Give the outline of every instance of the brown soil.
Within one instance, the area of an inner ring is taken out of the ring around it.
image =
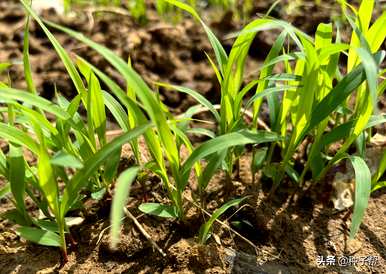
[[[204,221],[200,210],[187,202],[188,214],[187,225],[173,220],[161,219],[141,214],[136,207],[143,201],[167,202],[165,193],[157,178],[150,178],[145,182],[134,184],[128,208],[168,256],[164,257],[152,247],[131,221],[125,220],[118,250],[109,249],[108,233],[110,200],[97,203],[90,200],[82,214],[86,218],[82,225],[72,228],[72,233],[79,246],[69,254],[69,262],[59,270],[60,255],[57,249],[39,246],[21,241],[14,231],[15,227],[7,221],[0,221],[0,273],[244,273],[366,273],[383,273],[386,260],[386,233],[384,229],[386,210],[386,190],[381,190],[373,194],[363,223],[355,241],[346,247],[349,210],[338,213],[334,211],[329,203],[329,184],[309,188],[302,196],[292,195],[294,188],[284,183],[272,200],[268,196],[268,188],[262,179],[258,185],[252,183],[249,167],[250,157],[245,155],[241,160],[239,177],[231,189],[223,190],[224,180],[222,174],[217,174],[210,184],[207,191],[208,208],[211,212],[230,199],[239,196],[252,195],[237,212],[231,210],[222,218],[232,229],[217,224],[207,246],[196,245],[197,230]],[[193,21],[188,19],[175,26],[160,21],[155,14],[150,14],[150,23],[146,26],[138,26],[128,17],[103,13],[91,19],[85,15],[70,19],[47,13],[46,17],[84,33],[96,41],[107,46],[126,59],[130,56],[135,68],[151,86],[155,80],[184,85],[202,92],[210,101],[217,102],[219,97],[219,89],[214,75],[203,52],[212,52],[202,28]],[[74,95],[74,90],[64,69],[41,30],[32,23],[31,30],[31,59],[35,82],[40,93],[47,98],[53,98],[54,85],[64,94],[70,97]],[[25,87],[21,65],[22,51],[23,11],[17,1],[6,0],[0,2],[0,62],[12,60],[15,64],[10,71],[13,87]],[[275,9],[276,14],[293,22],[307,32],[314,33],[317,22],[327,21],[329,13],[319,12],[321,8],[304,7],[288,16],[282,9]],[[91,61],[110,75],[124,87],[124,82],[100,56],[62,34],[55,31],[55,35],[66,49]],[[317,266],[317,256],[340,256],[344,254],[355,256],[373,256],[379,259],[377,266],[358,265],[354,267]],[[184,95],[161,90],[163,100],[177,114],[196,102]],[[258,66],[273,40],[272,36],[264,33],[255,40],[260,49],[259,53],[251,53],[248,72]],[[227,17],[215,21],[212,25],[220,36],[227,34],[238,27],[238,23],[227,22]],[[4,198],[1,202],[0,214],[12,208],[12,204]],[[256,5],[254,12],[265,13],[268,3],[264,6]],[[311,20],[304,16],[306,12],[316,14],[316,19]],[[380,102],[380,109],[386,108],[385,97]],[[237,232],[249,241],[238,237]],[[229,46],[229,41],[225,39],[224,44]]]

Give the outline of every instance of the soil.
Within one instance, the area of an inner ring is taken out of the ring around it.
[[[212,212],[231,198],[250,195],[245,204],[236,210],[230,210],[222,219],[227,226],[216,224],[211,238],[205,246],[197,244],[197,231],[204,220],[202,211],[187,202],[188,216],[185,223],[144,215],[136,208],[143,201],[168,202],[161,184],[157,178],[150,177],[147,181],[134,183],[128,208],[167,255],[163,257],[146,239],[129,219],[125,220],[118,249],[112,250],[109,246],[108,235],[110,200],[106,199],[100,202],[89,200],[81,214],[85,220],[81,225],[73,227],[70,231],[79,245],[69,253],[69,262],[60,269],[60,255],[58,250],[28,243],[20,239],[14,231],[16,227],[4,219],[0,223],[0,273],[238,273],[343,273],[385,273],[386,253],[386,189],[380,190],[372,194],[365,217],[355,241],[347,243],[348,228],[351,217],[350,209],[336,213],[330,202],[331,184],[306,185],[305,190],[294,194],[295,190],[290,183],[285,182],[273,197],[269,197],[269,184],[259,177],[254,184],[249,170],[250,158],[248,154],[240,160],[240,172],[230,189],[223,189],[225,182],[224,174],[219,173],[213,178],[207,189],[208,211]],[[137,25],[128,16],[106,13],[94,14],[91,21],[90,13],[81,13],[76,17],[60,17],[48,11],[44,17],[82,32],[95,41],[107,46],[126,59],[131,58],[134,67],[150,86],[154,86],[154,82],[160,81],[182,85],[200,91],[212,102],[218,102],[220,92],[215,76],[208,63],[204,52],[211,53],[210,45],[201,27],[191,19],[185,19],[176,25],[160,20],[154,12],[150,11],[148,24],[144,26]],[[55,85],[61,93],[71,98],[75,92],[64,69],[41,30],[32,22],[30,49],[34,80],[38,90],[45,98],[53,99]],[[13,87],[25,88],[22,63],[22,48],[24,13],[17,1],[5,0],[0,2],[0,62],[12,60],[13,65],[9,73]],[[306,5],[288,15],[280,6],[272,11],[274,15],[292,22],[308,33],[314,33],[318,22],[329,21],[331,6],[327,1],[325,8]],[[125,87],[124,80],[98,55],[62,33],[54,32],[61,44],[69,51],[89,60]],[[352,255],[356,258],[372,256],[379,260],[374,267],[359,263],[355,267],[321,266],[317,265],[317,257]],[[242,22],[230,20],[230,14],[213,18],[211,24],[228,51],[231,41],[222,38],[238,28]],[[274,36],[263,32],[254,43],[261,50],[252,52],[247,71],[253,71],[262,61],[274,40]],[[183,94],[161,90],[161,99],[176,113],[180,113],[195,103],[191,98]],[[257,2],[251,14],[266,12],[270,3]],[[9,200],[1,199],[0,214],[14,207]],[[380,110],[386,110],[386,98],[382,97],[380,104]],[[377,130],[385,135],[384,126]],[[185,195],[190,198],[192,186]],[[314,13],[315,17],[310,19],[307,13]]]

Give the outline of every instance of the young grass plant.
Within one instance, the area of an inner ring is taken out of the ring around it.
[[[160,176],[169,195],[172,205],[151,204],[144,204],[139,208],[146,213],[162,216],[164,211],[169,212],[172,217],[184,220],[183,196],[183,192],[188,183],[189,176],[193,167],[198,177],[201,173],[201,169],[198,161],[214,153],[219,149],[226,149],[232,147],[251,143],[254,144],[277,140],[277,135],[272,133],[256,132],[246,131],[234,132],[209,141],[193,151],[193,147],[184,133],[176,126],[176,122],[154,93],[134,70],[124,61],[108,49],[98,44],[76,32],[49,22],[47,24],[60,30],[63,31],[86,44],[98,52],[118,70],[126,80],[127,84],[139,100],[138,104],[143,108],[155,126],[155,130],[150,130],[144,135],[148,149],[154,159],[143,167]],[[99,76],[124,105],[132,99],[124,95],[121,89],[104,74],[100,71],[91,66],[89,67]],[[191,154],[183,165],[179,153],[179,149],[182,144],[186,147]],[[26,6],[27,9],[39,24],[46,30],[42,21]],[[143,123],[146,119],[143,114],[136,114],[137,123]],[[163,156],[164,154],[169,164],[169,173]],[[47,33],[54,45],[53,37]]]
[[[193,91],[182,87],[171,86],[174,90],[187,93],[194,97],[201,104],[212,112],[219,125],[218,136],[251,127],[245,124],[244,117],[250,107],[260,101],[264,97],[272,96],[277,93],[284,91],[294,86],[282,84],[283,81],[294,80],[298,79],[297,75],[283,74],[275,75],[271,74],[273,66],[265,66],[266,73],[257,80],[253,80],[242,88],[245,64],[252,41],[255,36],[257,31],[265,29],[285,29],[279,37],[275,46],[268,57],[269,61],[278,54],[283,46],[283,42],[287,35],[300,45],[298,36],[300,32],[285,22],[266,18],[262,19],[258,19],[249,24],[239,32],[228,56],[218,39],[202,20],[194,9],[188,5],[175,0],[166,0],[170,3],[188,12],[201,23],[207,34],[215,54],[217,65],[207,56],[215,72],[221,88],[220,114],[213,111],[214,107],[197,96],[198,92]],[[234,148],[225,151],[225,161],[228,180],[230,182],[233,171],[233,167],[242,150]],[[246,96],[249,91],[253,89],[257,84],[259,92],[243,105]],[[251,118],[257,123],[258,111],[255,111]],[[218,153],[218,157],[213,157],[211,160],[218,163],[222,153]],[[269,87],[267,83],[272,83]]]
[[[38,107],[43,111],[50,112],[58,117],[66,117],[66,122],[62,121],[62,125],[74,124],[70,115],[58,106],[42,98],[24,91],[15,90],[10,88],[0,88],[1,94],[0,101],[14,107],[15,119],[11,124],[0,122],[0,136],[10,144],[10,150],[8,154],[7,164],[1,168],[2,174],[10,184],[10,188],[13,195],[16,211],[9,211],[4,215],[22,226],[18,230],[19,235],[37,243],[61,247],[66,261],[66,250],[65,233],[69,232],[66,223],[66,213],[72,209],[81,197],[80,192],[95,175],[99,169],[113,153],[125,143],[140,135],[149,128],[150,124],[141,126],[124,134],[94,153],[86,160],[81,160],[59,144],[55,143],[55,136],[49,130],[55,130],[49,123],[39,124],[45,117],[39,113],[25,107],[18,102]],[[45,215],[45,219],[37,219],[27,213],[24,202],[25,192]],[[37,170],[31,167],[24,158],[22,147],[29,149],[38,160]],[[69,177],[66,171],[69,167],[74,171],[74,175]],[[29,114],[30,122],[23,119],[25,112]],[[73,133],[77,130],[77,134],[82,134],[78,128],[72,128]],[[51,151],[59,152],[51,158]],[[30,138],[29,134],[35,135],[37,140]],[[63,182],[64,186],[61,191],[60,182]],[[72,144],[73,148],[77,144]]]
[[[214,212],[206,223],[201,226],[200,229],[198,239],[201,244],[205,244],[211,235],[211,230],[213,225],[215,221],[231,207],[239,205],[246,197],[242,198],[236,199],[229,201],[222,206],[216,210]]]
[[[183,87],[166,84],[159,85],[189,94],[200,104],[191,108],[179,119],[175,118],[128,62],[120,58],[110,50],[96,43],[77,32],[40,19],[25,1],[21,0],[27,12],[44,31],[63,63],[78,93],[70,102],[58,94],[56,104],[38,96],[32,79],[28,51],[28,16],[24,38],[24,66],[28,91],[17,90],[0,83],[0,102],[7,105],[0,110],[8,116],[0,122],[0,136],[11,145],[6,156],[0,150],[0,174],[9,182],[0,192],[0,196],[11,192],[16,209],[5,215],[20,225],[17,232],[24,238],[42,244],[60,247],[66,259],[66,236],[69,232],[66,216],[69,211],[77,207],[84,189],[96,198],[102,197],[116,176],[122,144],[130,142],[137,164],[120,175],[117,181],[111,214],[112,229],[111,236],[113,245],[117,245],[119,229],[130,188],[138,172],[153,172],[160,177],[169,197],[170,204],[144,203],[138,208],[144,212],[162,217],[173,217],[185,222],[184,192],[194,170],[201,193],[218,168],[225,167],[230,182],[235,162],[248,144],[254,145],[252,171],[262,168],[273,180],[273,190],[278,186],[286,174],[301,185],[309,168],[315,180],[321,178],[332,165],[345,158],[350,160],[355,170],[356,182],[354,211],[350,237],[358,231],[371,192],[385,183],[380,180],[385,169],[385,155],[377,172],[373,177],[361,156],[351,156],[346,153],[355,140],[361,145],[365,140],[361,135],[375,125],[385,122],[385,115],[374,114],[376,100],[385,90],[385,81],[378,86],[379,64],[384,60],[384,53],[378,51],[386,35],[382,27],[386,19],[384,14],[369,27],[373,5],[363,2],[355,20],[348,18],[354,29],[350,46],[340,42],[339,36],[332,42],[333,25],[320,23],[314,39],[285,22],[267,17],[255,20],[240,31],[228,55],[214,34],[190,5],[174,0],[165,0],[167,4],[176,6],[190,13],[202,24],[215,53],[216,63],[207,55],[221,86],[220,110],[196,91]],[[76,65],[48,29],[46,25],[64,32],[95,50],[109,62],[125,79],[127,86],[125,91],[104,73],[78,56]],[[256,79],[244,85],[245,63],[257,32],[271,29],[281,30]],[[194,148],[187,136],[192,115],[201,107],[211,111],[218,126],[215,132],[200,129],[195,131],[210,136],[209,140]],[[216,211],[202,227],[199,237],[200,242],[205,243],[215,220],[231,206],[240,203],[242,198],[228,202]],[[300,175],[294,169],[294,153],[307,138],[312,139],[304,169]],[[122,135],[108,143],[106,133],[107,110],[111,113],[123,131]],[[270,112],[270,131],[257,131],[261,103],[266,96]],[[24,200],[28,196],[44,214],[44,219],[37,218],[28,212]],[[150,161],[142,162],[138,140],[142,134],[151,157]],[[348,51],[347,73],[342,76],[339,70],[339,55]],[[343,138],[345,142],[335,155],[327,155],[327,146]],[[37,168],[30,165],[23,155],[23,149],[29,150],[38,160]],[[81,105],[87,110],[87,118],[85,123],[77,111]],[[285,69],[284,73],[274,74],[274,68],[281,61]],[[352,110],[347,101],[356,92],[356,104]],[[188,150],[188,156],[184,161],[179,153],[183,145]],[[279,147],[281,152],[279,161],[273,158],[275,146]],[[257,144],[272,143],[270,147],[256,149]],[[55,125],[47,117],[46,113],[55,114]],[[113,95],[101,89],[101,80]],[[247,113],[251,119],[251,124],[244,119]],[[246,95],[252,90],[256,91],[247,99]],[[203,169],[202,160],[206,160],[207,164]],[[278,92],[284,93],[281,100]],[[330,120],[335,123],[329,128]]]
[[[384,115],[371,115],[376,105],[376,99],[385,89],[377,86],[378,69],[384,58],[384,51],[377,52],[385,39],[386,33],[380,26],[384,24],[385,14],[380,17],[369,27],[374,1],[363,1],[359,9],[355,23],[348,15],[347,17],[353,28],[351,45],[340,43],[339,31],[335,42],[332,41],[333,25],[321,23],[318,27],[315,36],[315,40],[285,22],[269,18],[265,18],[254,20],[239,32],[228,56],[219,41],[191,7],[176,0],[166,0],[193,15],[204,27],[215,53],[217,66],[210,60],[221,86],[221,107],[219,115],[214,115],[220,125],[219,134],[225,134],[231,131],[250,127],[240,119],[244,113],[240,104],[248,90],[257,84],[256,93],[245,105],[247,111],[253,102],[253,128],[257,126],[262,97],[266,95],[269,108],[271,130],[283,136],[280,142],[274,142],[267,153],[261,150],[254,150],[254,158],[257,166],[263,166],[263,172],[273,180],[272,193],[279,185],[286,173],[301,186],[307,172],[311,168],[314,180],[320,180],[330,168],[334,164],[346,157],[346,152],[353,142],[367,129],[384,122]],[[260,71],[259,79],[248,84],[240,91],[243,81],[245,61],[252,42],[257,32],[275,28],[283,30],[273,45]],[[350,158],[357,175],[356,199],[351,230],[351,238],[355,235],[369,198],[370,189],[369,170],[362,158]],[[300,175],[294,168],[293,157],[300,144],[310,137],[313,141],[310,146],[305,166]],[[326,159],[326,146],[343,138],[344,143],[336,154]],[[342,77],[339,69],[339,57],[341,53],[347,54],[346,49],[349,57],[347,74]],[[197,92],[174,86],[173,89],[190,94],[213,113],[213,107],[197,96]],[[236,151],[228,151],[226,157],[228,176],[232,174],[233,162],[237,155]],[[283,61],[286,74],[272,75],[274,66]],[[345,101],[356,92],[356,102],[355,109],[351,110]],[[281,148],[281,157],[278,162],[273,162],[272,156],[277,145]],[[278,90],[284,92],[281,101],[277,95]],[[331,120],[335,122],[329,133],[328,125]],[[289,44],[285,46],[285,40],[291,40],[295,46]],[[338,118],[343,115],[345,119],[342,124]],[[373,178],[373,186],[380,175]],[[274,81],[283,81],[282,86]],[[292,53],[291,48],[299,50]],[[252,169],[256,170],[256,166],[252,165]],[[286,131],[290,126],[291,132]]]
[[[63,260],[67,260],[66,243],[65,234],[69,234],[67,212],[77,207],[77,203],[82,199],[81,190],[90,189],[89,184],[93,185],[101,179],[106,183],[111,182],[116,172],[118,161],[112,161],[123,144],[137,138],[152,126],[149,122],[126,132],[111,142],[107,144],[105,125],[106,117],[104,112],[105,108],[101,89],[95,76],[89,72],[88,89],[84,88],[83,84],[75,68],[64,51],[60,51],[61,47],[56,41],[56,45],[60,55],[76,80],[77,86],[81,92],[70,102],[58,95],[58,104],[53,103],[37,95],[32,80],[28,52],[28,35],[24,45],[24,62],[28,92],[7,87],[4,83],[0,87],[0,102],[6,104],[7,108],[2,108],[1,112],[7,112],[7,119],[0,122],[0,137],[9,143],[10,149],[7,155],[0,154],[0,173],[9,183],[2,190],[2,196],[11,191],[16,210],[7,211],[4,216],[21,226],[17,230],[18,234],[22,237],[40,244],[60,247],[63,253]],[[32,200],[45,217],[38,217],[27,212],[26,206],[24,201],[27,196]],[[77,111],[82,98],[88,113],[86,128]],[[29,150],[38,161],[37,168],[30,166],[24,156],[24,149]],[[52,113],[56,118],[54,126],[46,117],[46,113]],[[28,34],[28,17],[25,34]],[[75,136],[75,143],[72,139],[71,135]]]

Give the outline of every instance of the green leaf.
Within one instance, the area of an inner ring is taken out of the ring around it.
[[[119,177],[116,184],[115,191],[112,202],[110,217],[111,226],[110,233],[111,244],[114,249],[119,241],[119,234],[123,216],[124,214],[123,209],[126,205],[128,198],[132,182],[133,182],[139,170],[139,167],[131,167],[123,172]]]
[[[315,47],[316,49],[320,49],[330,45],[331,44],[332,32],[332,25],[331,23],[327,24],[323,23],[320,23],[317,28],[315,36]]]
[[[285,171],[287,174],[291,179],[292,180],[297,183],[299,182],[300,177],[296,170],[294,169],[289,165],[288,164],[285,168]]]
[[[278,37],[275,42],[267,56],[264,62],[264,64],[268,64],[269,62],[278,56],[283,46],[285,38],[286,38],[287,34],[284,30]],[[272,64],[272,65],[264,67],[260,72],[259,79],[263,79],[272,74],[273,68],[274,68],[274,64]],[[259,93],[265,90],[268,86],[268,80],[262,82],[260,82],[256,90],[256,93]],[[254,102],[254,111],[253,109],[254,116],[254,120],[256,120],[257,114],[260,107],[262,100],[260,99]]]
[[[62,247],[61,240],[59,236],[59,235],[53,232],[36,228],[35,228],[23,226],[16,229],[17,234],[21,237],[38,244],[47,246]]]
[[[359,48],[358,47],[357,52],[361,60],[361,62],[365,70],[367,83],[370,93],[371,100],[373,109],[376,109],[378,82],[378,67],[376,62],[370,51],[364,48]]]
[[[166,205],[155,203],[143,203],[139,206],[139,210],[147,214],[154,215],[159,217],[168,218],[178,218],[178,216],[177,211],[175,207],[170,205]]]
[[[121,151],[122,151],[121,147],[116,150],[116,151],[112,153],[112,155],[109,160],[108,162],[107,160],[104,166],[104,170],[103,177],[106,182],[109,183],[113,180],[116,175],[117,171],[121,158]]]
[[[366,147],[366,132],[363,131],[357,138],[355,141],[355,143],[358,155],[363,158],[365,157]]]
[[[283,86],[279,86],[267,88],[264,90],[260,91],[251,97],[246,104],[245,109],[249,108],[252,104],[254,102],[258,99],[263,97],[267,96],[290,89],[299,87],[300,86],[286,85],[281,85]]]
[[[92,122],[94,126],[100,142],[102,146],[106,144],[106,135],[105,137],[106,129],[106,115],[105,110],[104,99],[100,85],[100,83],[94,74],[91,71],[89,81],[89,91],[90,103],[88,106],[88,111],[90,114]]]
[[[386,181],[380,181],[376,183],[373,187],[371,191],[372,192],[373,192],[381,188],[386,187]]]
[[[82,34],[60,26],[51,22],[46,22],[51,26],[64,32],[93,48],[110,62],[125,78],[136,94],[141,101],[145,109],[158,130],[161,141],[165,148],[165,153],[172,166],[177,169],[179,165],[179,155],[175,141],[167,122],[163,108],[160,108],[160,103],[154,94],[141,77],[137,73],[112,51],[98,44],[87,38]]]
[[[148,121],[144,114],[139,107],[141,106],[143,108],[139,102],[135,101],[135,102],[113,81],[104,73],[86,61],[82,59],[82,62],[86,62],[88,65],[101,80],[108,86],[111,91],[127,109],[129,114],[134,119],[136,124],[144,124],[148,122]],[[160,141],[159,143],[158,138],[153,130],[149,129],[144,135],[149,149],[152,155],[160,166],[163,166],[164,158],[162,151]],[[108,101],[105,96],[107,106]]]
[[[16,224],[24,226],[25,224],[26,226],[30,225],[27,221],[24,214],[20,213],[21,212],[16,209],[11,209],[13,210],[9,210],[1,214],[0,217],[4,219],[7,219],[12,222]]]
[[[381,16],[375,21],[369,29],[365,36],[373,53],[379,50],[380,47],[384,41],[386,37],[386,28],[384,27],[386,24],[386,12],[383,12]]]
[[[368,167],[363,159],[357,156],[348,156],[351,162],[355,172],[355,197],[354,208],[351,227],[350,228],[350,238],[354,238],[359,229],[361,223],[365,213],[366,208],[367,208],[371,190],[371,175],[370,171]]]
[[[63,151],[59,151],[58,153],[54,155],[50,161],[52,165],[56,165],[57,166],[73,168],[78,169],[83,167],[83,165],[81,161],[76,157]]]
[[[104,98],[104,102],[106,106],[109,110],[119,125],[124,131],[128,131],[130,128],[130,126],[127,118],[127,114],[120,103],[111,95],[107,92],[102,90]]]
[[[11,192],[11,188],[9,183],[7,183],[1,188],[0,189],[0,199],[2,199],[6,195]]]
[[[10,149],[8,157],[8,180],[10,183],[11,190],[14,198],[16,202],[16,206],[22,215],[25,213],[24,195],[25,195],[25,164],[22,147],[17,147],[11,144],[10,145]]]
[[[1,73],[13,65],[10,63],[0,63],[0,73]]]
[[[303,135],[307,132],[313,128],[326,118],[347,98],[355,89],[359,87],[366,78],[365,72],[363,66],[359,65],[348,74],[325,96],[321,102],[316,105],[312,112],[310,121],[308,127],[303,130]],[[376,58],[379,63],[382,59],[382,54],[377,54]],[[300,140],[303,138],[297,138]]]
[[[20,115],[16,121],[21,124],[30,124],[32,125],[34,123],[39,124],[43,132],[46,132],[46,135],[50,135],[48,134],[54,135],[53,137],[58,135],[58,131],[46,117],[40,113],[24,106],[22,105],[14,104],[17,108],[15,109],[18,114],[20,113]],[[25,122],[21,120],[21,119],[25,119]]]
[[[326,62],[326,59],[330,58],[333,55],[340,53],[349,48],[349,45],[341,43],[337,43],[339,44],[331,44],[318,49],[319,60],[322,64]]]
[[[30,150],[36,154],[39,153],[39,147],[37,143],[28,135],[22,131],[12,126],[0,122],[0,137],[1,137],[10,142],[27,147]]]
[[[94,192],[91,193],[91,198],[98,201],[102,199],[103,199],[104,195],[105,197],[106,192],[106,188],[104,187],[103,187],[99,189]]]
[[[375,1],[371,0],[372,1],[362,1],[359,9],[355,23],[354,22],[350,22],[353,28],[355,28],[359,31],[353,31],[352,33],[348,58],[348,62],[347,66],[349,73],[353,67],[357,64],[357,55],[355,49],[359,46],[361,41],[359,33],[363,33],[364,35],[367,33],[369,24],[371,20],[373,8]],[[351,21],[350,17],[345,14],[347,19]]]
[[[35,94],[37,93],[32,77],[30,62],[29,57],[29,23],[30,19],[27,15],[26,22],[24,32],[24,36],[23,41],[24,39],[23,52],[23,53],[24,74],[28,89],[30,92]]]
[[[59,210],[58,191],[58,187],[54,171],[50,163],[50,158],[47,151],[45,150],[44,146],[42,146],[38,155],[38,169],[39,185],[42,190],[50,208],[57,217]]]
[[[78,92],[83,98],[85,102],[84,96],[85,92],[85,88],[83,84],[82,80],[79,74],[71,60],[69,56],[61,45],[45,26],[40,18],[24,0],[21,0],[21,2],[28,13],[33,17],[43,30],[46,35],[54,47],[57,53],[61,59],[64,65]]]
[[[47,220],[43,219],[45,220],[36,220],[34,223],[41,228],[48,231],[55,233],[59,233],[59,229],[58,225],[55,221]]]
[[[314,178],[318,178],[324,166],[324,162],[321,153],[324,148],[329,145],[340,140],[345,139],[350,135],[356,123],[356,119],[353,119],[332,129],[331,131],[324,134],[320,139],[320,143],[313,143],[319,147],[315,147],[315,151],[319,151],[310,156],[311,166],[313,173]],[[365,130],[386,122],[386,114],[384,115],[377,115],[371,116],[367,124],[364,129]]]
[[[265,147],[264,148],[258,149],[257,150],[253,152],[253,158],[251,164],[252,172],[255,173],[256,173],[259,168],[261,168],[266,158],[267,153],[269,148]],[[251,175],[254,176],[254,174]]]
[[[187,133],[199,135],[204,135],[210,138],[214,138],[216,137],[214,132],[204,128],[189,128],[191,129],[187,129],[186,132]]]
[[[198,160],[202,159],[215,152],[227,149],[231,147],[242,145],[251,144],[257,144],[267,142],[271,142],[280,140],[280,137],[276,133],[268,132],[254,132],[243,130],[244,131],[235,132],[223,135],[210,140],[205,142],[195,149],[183,165],[181,172],[183,177],[183,182],[186,183],[190,173],[192,167]],[[180,188],[183,189],[184,185]]]
[[[321,146],[323,147],[340,140],[345,138],[350,135],[350,133],[355,124],[356,120],[354,119],[353,119],[332,129],[330,132],[325,133],[321,139]],[[386,123],[386,114],[384,115],[377,115],[371,116],[367,124],[364,129],[367,129],[383,123]]]
[[[386,150],[385,150],[380,160],[379,165],[377,170],[373,176],[372,181],[372,191],[373,191],[378,188],[382,185],[382,182],[378,182],[381,178],[384,173],[385,173],[386,169]]]
[[[213,176],[218,168],[220,167],[224,160],[227,154],[227,150],[223,150],[209,156],[208,162],[206,166],[198,180],[200,188],[203,190],[206,188],[210,180]]]
[[[87,184],[88,180],[99,167],[108,160],[112,153],[116,152],[119,147],[133,139],[138,137],[151,127],[150,123],[137,127],[123,134],[107,144],[84,163],[84,167],[77,172],[71,180],[67,186],[64,193],[62,198],[61,213],[63,216],[71,206],[77,199],[78,194],[79,190]]]
[[[0,176],[2,176],[6,177],[7,173],[6,162],[6,158],[1,148],[0,151]]]
[[[203,106],[207,108],[213,115],[218,123],[221,119],[217,111],[214,107],[212,103],[211,103],[202,95],[196,91],[193,90],[185,87],[167,84],[165,83],[161,83],[157,82],[156,84],[163,87],[171,89],[173,89],[180,92],[185,93],[191,96],[198,102]]]
[[[199,241],[201,244],[205,244],[210,235],[210,231],[214,222],[231,207],[235,206],[239,204],[245,199],[248,197],[242,197],[244,198],[235,199],[228,202],[224,204],[224,205],[217,209],[215,211],[206,223],[201,226],[199,234]]]
[[[56,115],[59,118],[66,120],[71,118],[69,114],[56,105],[50,101],[39,96],[35,94],[28,93],[28,92],[16,89],[5,87],[0,87],[0,100],[7,103],[11,103],[17,101],[21,101],[28,104],[36,107]]]

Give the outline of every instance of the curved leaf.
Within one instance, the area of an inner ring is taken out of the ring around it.
[[[196,148],[183,165],[181,172],[183,177],[183,181],[186,183],[192,167],[196,162],[215,152],[227,149],[231,147],[242,145],[251,144],[257,144],[267,142],[271,142],[280,140],[280,137],[276,133],[270,132],[255,132],[244,130],[243,131],[235,132],[223,135],[207,141]]]
[[[135,178],[138,172],[139,168],[137,167],[131,167],[123,172],[119,177],[116,184],[115,191],[112,202],[110,217],[111,227],[110,232],[111,244],[114,249],[118,242],[118,238],[123,215],[123,209],[126,205],[131,185]]]
[[[355,172],[355,197],[354,208],[351,227],[350,228],[350,238],[354,238],[359,228],[368,205],[368,200],[370,196],[371,188],[371,174],[369,169],[367,165],[363,159],[357,156],[348,156],[351,162]]]
[[[61,241],[61,239],[58,234],[57,234],[53,232],[36,228],[22,226],[16,229],[17,234],[21,237],[38,244],[48,246],[60,247],[62,246]]]
[[[178,215],[175,207],[170,205],[165,205],[157,203],[144,203],[139,206],[139,210],[147,214],[154,215],[159,217],[168,218],[178,218]]]
[[[242,197],[244,198],[235,199],[228,202],[224,204],[224,205],[217,209],[215,211],[209,219],[205,224],[201,226],[199,234],[199,241],[201,244],[205,244],[210,235],[209,234],[211,229],[214,222],[231,207],[235,206],[239,204],[245,199],[248,197]]]
[[[84,167],[76,173],[67,186],[63,195],[62,199],[61,210],[61,214],[64,216],[67,211],[71,206],[72,204],[77,198],[78,193],[81,188],[87,184],[90,176],[110,157],[111,153],[116,152],[119,147],[133,139],[138,137],[151,127],[150,123],[144,125],[136,127],[135,129],[129,131],[114,139],[114,140],[107,144],[84,163]]]

